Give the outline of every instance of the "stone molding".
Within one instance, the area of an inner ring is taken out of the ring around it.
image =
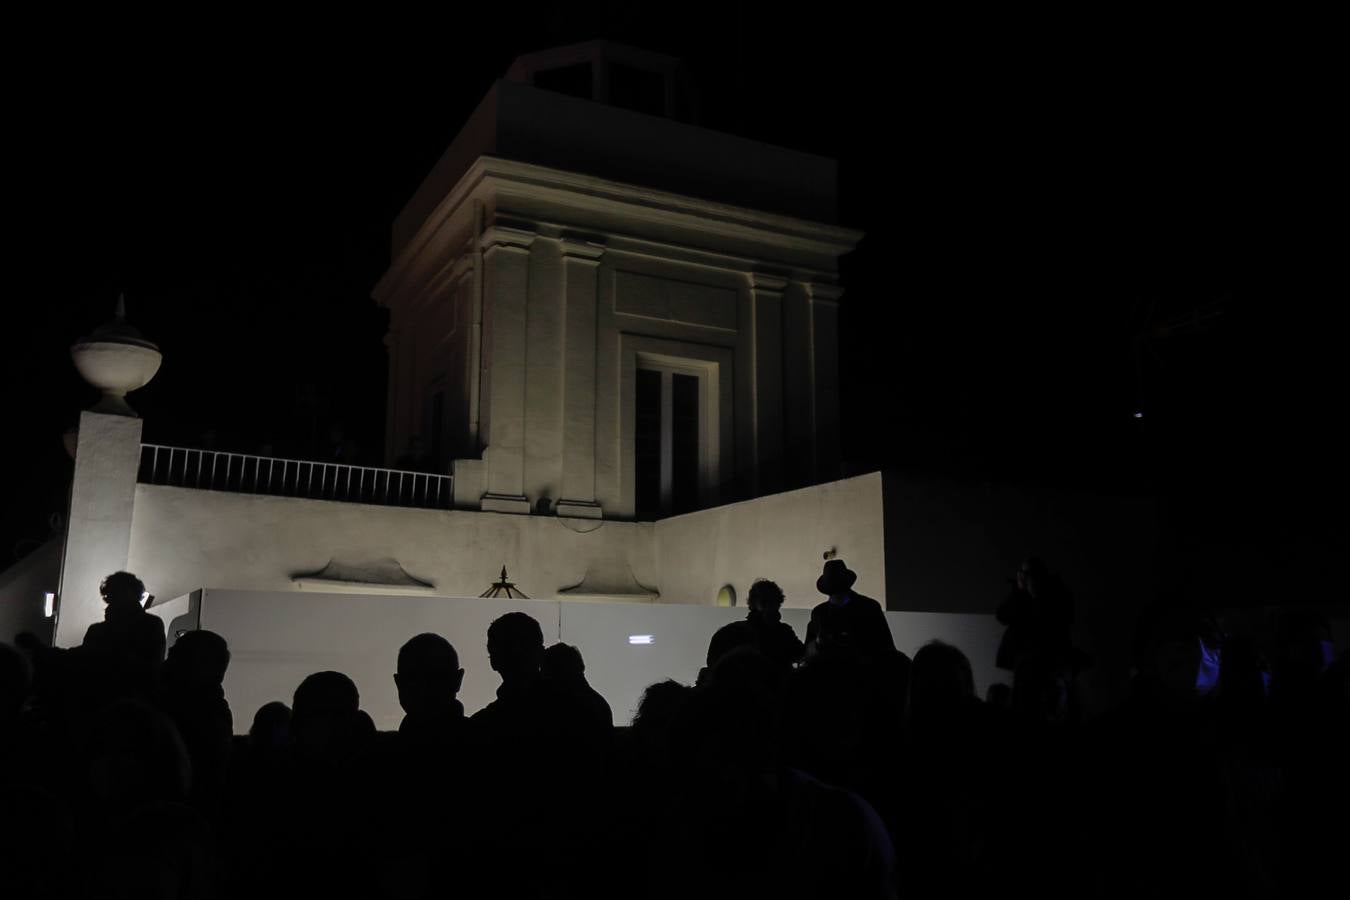
[[[810,282],[805,285],[812,301],[838,303],[843,292],[843,288],[837,285],[814,282]]]
[[[524,200],[543,200],[566,207],[603,212],[634,223],[692,229],[707,237],[709,247],[725,241],[749,241],[791,254],[836,258],[855,249],[864,234],[858,230],[681,195],[537,165],[486,156],[480,157],[426,218],[413,238],[401,249],[373,293],[381,304],[389,305],[404,279],[416,277],[417,262],[425,253],[441,254],[430,245],[445,239],[445,225],[476,196],[504,194]],[[484,238],[503,225],[489,228]],[[533,233],[516,228],[518,235]]]
[[[509,495],[486,493],[481,497],[480,509],[486,511],[521,514],[530,514],[531,508],[528,499],[523,495]]]
[[[522,252],[527,252],[537,237],[535,231],[513,225],[494,224],[485,229],[479,241],[479,245],[484,254],[496,249],[507,249]]]
[[[603,518],[603,513],[601,505],[594,502],[570,500],[565,499],[557,502],[555,506],[556,516],[563,517],[597,519]]]
[[[789,282],[787,278],[771,274],[755,272],[749,272],[748,278],[751,289],[757,292],[770,293],[784,293]]]
[[[560,252],[564,260],[570,262],[588,263],[598,265],[606,249],[605,244],[599,239],[589,236],[579,236],[565,234],[558,238]]]

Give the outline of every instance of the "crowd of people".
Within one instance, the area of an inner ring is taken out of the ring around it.
[[[1038,559],[1024,563],[998,616],[1008,627],[996,664],[1012,673],[1011,686],[977,697],[970,661],[959,647],[932,641],[910,656],[898,651],[880,603],[852,590],[857,575],[832,558],[816,583],[823,596],[803,637],[781,619],[784,593],[770,580],[751,586],[747,618],[717,630],[694,684],[665,680],[648,686],[630,726],[617,727],[606,699],[588,684],[578,648],[545,642],[539,622],[519,611],[498,617],[486,632],[490,665],[502,681],[495,701],[469,716],[457,698],[464,674],[453,641],[482,640],[482,635],[415,634],[399,650],[394,677],[404,717],[397,732],[378,732],[349,677],[329,670],[305,677],[289,700],[266,703],[239,737],[223,685],[231,657],[225,639],[208,631],[183,632],[167,649],[162,621],[143,608],[144,585],[128,572],[110,575],[102,587],[107,611],[78,648],[53,649],[27,636],[0,648],[0,893],[13,898],[422,897],[832,897],[1284,895],[1305,896],[1335,881],[1350,793],[1350,720],[1345,659],[1336,659],[1327,622],[1290,614],[1264,643],[1222,634],[1213,617],[1177,604],[1151,611],[1139,622],[1132,695],[1120,706],[1085,722],[1077,702],[1077,678],[1093,661],[1072,644],[1073,599]]]

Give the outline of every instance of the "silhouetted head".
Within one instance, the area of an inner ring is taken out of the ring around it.
[[[167,717],[146,703],[123,698],[114,702],[100,712],[89,739],[87,774],[94,796],[110,809],[128,812],[139,806],[156,801],[182,801],[191,785],[191,768],[188,756],[177,730]]]
[[[538,674],[544,651],[542,631],[538,622],[523,612],[512,612],[502,616],[492,622],[488,630],[487,648],[491,667],[502,676],[504,681],[533,677]]]
[[[856,581],[857,575],[847,567],[844,561],[840,559],[831,559],[826,561],[816,584],[819,592],[828,596],[835,596],[847,593]]]
[[[784,603],[784,595],[781,589],[775,582],[764,579],[759,579],[752,584],[748,594],[747,604],[752,614],[765,618],[777,621],[781,618],[781,608]]]
[[[687,701],[694,689],[671,679],[651,684],[644,692],[636,710],[632,724],[632,733],[649,742],[663,741],[672,721],[679,710]]]
[[[303,750],[316,753],[327,753],[338,749],[351,740],[357,729],[356,717],[359,710],[359,694],[355,685],[347,675],[332,671],[314,673],[304,679],[294,694],[291,726],[295,744]]]
[[[1020,564],[1016,576],[1016,582],[1019,589],[1034,594],[1047,582],[1050,576],[1047,564],[1039,557],[1032,556],[1027,558]]]
[[[1214,619],[1201,611],[1184,606],[1170,605],[1147,609],[1141,617],[1136,643],[1139,676],[1147,695],[1168,704],[1185,703],[1208,696],[1218,684],[1221,670],[1223,635]]]
[[[213,632],[200,630],[183,633],[169,650],[163,669],[163,677],[167,684],[183,688],[200,688],[220,686],[223,682],[230,660],[230,655],[225,639]]]
[[[709,671],[706,682],[692,693],[672,728],[672,746],[676,758],[688,761],[696,770],[716,781],[728,778],[735,779],[772,768],[783,702],[786,672],[752,647],[741,646],[724,655]]]
[[[280,701],[273,701],[265,704],[257,710],[249,731],[249,745],[256,747],[278,749],[290,743],[291,709]]]
[[[296,719],[333,713],[354,714],[359,708],[359,693],[354,683],[347,675],[334,671],[323,671],[307,676],[296,689],[293,700],[293,715]]]
[[[583,657],[576,647],[561,642],[550,646],[544,651],[541,671],[546,680],[558,685],[577,685],[585,682],[584,674],[585,668]]]
[[[778,694],[784,687],[785,673],[778,667],[774,666],[764,654],[754,646],[745,645],[736,648],[719,659],[710,669],[709,684],[724,690],[764,697]]]
[[[958,648],[936,640],[924,645],[914,656],[910,677],[910,709],[915,719],[940,718],[959,711],[967,702],[975,698],[974,680],[970,660]]]
[[[464,673],[455,648],[442,636],[432,633],[423,633],[412,638],[403,645],[398,654],[397,663],[398,670],[394,677],[398,691],[400,705],[408,715],[434,715],[451,709],[461,685]]]
[[[133,574],[123,571],[119,571],[107,576],[101,583],[99,589],[104,602],[111,605],[128,605],[133,604],[140,606],[146,591],[143,582]]]

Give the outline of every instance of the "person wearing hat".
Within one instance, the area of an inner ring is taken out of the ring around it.
[[[895,653],[895,646],[880,602],[851,590],[858,577],[841,559],[828,559],[816,584],[817,590],[829,598],[813,608],[807,630],[807,644],[817,652],[827,647],[848,646],[876,659]]]

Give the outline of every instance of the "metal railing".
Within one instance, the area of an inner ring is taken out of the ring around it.
[[[453,506],[453,476],[439,474],[368,467],[329,462],[296,460],[227,452],[142,444],[138,482],[143,483],[228,492],[295,497],[379,505],[447,509]]]

